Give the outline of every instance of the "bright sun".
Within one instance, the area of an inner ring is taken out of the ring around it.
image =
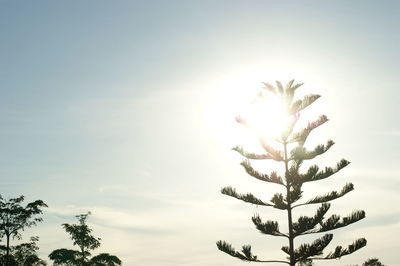
[[[239,145],[250,150],[257,150],[261,148],[258,138],[256,136],[268,139],[272,139],[279,136],[290,122],[292,118],[288,114],[284,103],[281,98],[267,91],[262,89],[262,81],[280,79],[284,82],[291,80],[281,72],[266,72],[270,74],[265,78],[265,70],[254,71],[242,72],[230,78],[225,78],[218,86],[217,90],[220,94],[215,98],[215,102],[210,110],[210,116],[211,126],[216,130],[219,137],[227,146],[232,147]],[[246,121],[247,127],[240,127],[237,123],[233,123],[234,119],[238,117]]]
[[[260,138],[278,138],[282,132],[286,129],[290,122],[291,122],[292,118],[289,114],[285,104],[280,97],[269,93],[261,91],[258,95],[256,99],[251,103],[248,106],[239,116],[238,119],[244,121],[244,124],[248,125],[255,135],[256,135]]]

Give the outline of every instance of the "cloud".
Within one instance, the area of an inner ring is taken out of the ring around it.
[[[101,193],[105,193],[105,192],[109,193],[110,192],[127,193],[127,192],[131,193],[133,189],[132,185],[126,184],[106,184],[104,185],[98,185],[97,187],[97,191]],[[146,170],[142,170],[137,173],[138,178],[145,178],[149,179],[150,178],[154,178],[150,172],[151,171]]]
[[[377,132],[378,135],[391,136],[396,137],[400,137],[400,129],[396,130],[389,130],[381,131]]]
[[[68,221],[72,219],[75,215],[86,213],[90,211],[91,213],[90,219],[89,223],[95,224],[100,226],[114,229],[127,230],[135,233],[144,234],[163,234],[172,233],[173,230],[165,228],[153,223],[153,225],[144,219],[139,215],[125,210],[105,207],[99,206],[83,206],[79,207],[75,206],[67,206],[63,208],[58,208],[50,207],[47,212],[64,219]]]
[[[398,224],[400,224],[400,211],[396,211],[388,214],[379,215],[375,215],[370,217],[363,223],[363,227],[381,227],[392,226]]]

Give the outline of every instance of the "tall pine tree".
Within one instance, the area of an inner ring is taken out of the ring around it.
[[[313,130],[328,121],[327,116],[321,115],[315,122],[309,122],[307,126],[297,132],[296,124],[301,116],[302,111],[316,101],[321,96],[310,94],[301,99],[294,99],[295,92],[302,84],[295,84],[293,79],[285,87],[277,80],[276,87],[264,82],[263,90],[259,95],[260,99],[272,95],[282,102],[290,122],[283,129],[279,137],[274,138],[275,146],[265,138],[259,136],[260,144],[265,152],[261,154],[246,152],[243,148],[238,146],[233,149],[242,155],[245,159],[241,164],[249,175],[264,182],[276,184],[282,187],[284,192],[274,194],[269,202],[260,199],[250,193],[241,194],[231,187],[226,187],[221,190],[223,194],[233,197],[242,201],[260,206],[272,207],[286,212],[288,228],[286,232],[282,232],[277,221],[263,220],[257,213],[251,218],[256,228],[263,234],[286,238],[289,246],[284,246],[280,249],[287,254],[287,260],[264,260],[253,254],[250,245],[244,245],[241,251],[236,251],[231,244],[221,240],[217,242],[218,249],[232,256],[248,262],[266,262],[285,263],[291,266],[300,265],[311,265],[313,260],[326,260],[337,259],[350,254],[365,246],[367,242],[364,238],[357,239],[347,247],[338,246],[328,253],[322,253],[333,238],[333,234],[328,232],[351,224],[365,218],[365,211],[354,211],[344,218],[334,214],[327,217],[327,213],[330,208],[330,201],[340,198],[354,189],[353,184],[348,183],[339,191],[335,191],[322,195],[317,195],[311,199],[302,200],[303,184],[320,180],[330,177],[348,165],[349,161],[342,159],[333,167],[326,167],[322,169],[314,164],[304,171],[301,166],[305,161],[310,160],[328,151],[335,144],[331,139],[325,145],[319,145],[312,149],[307,149],[305,145],[307,138]],[[284,177],[275,172],[268,174],[262,173],[252,167],[251,160],[273,160],[281,163],[284,167]],[[293,217],[293,212],[302,206],[319,204],[314,216],[300,216],[296,221]],[[301,236],[320,233],[325,233],[311,243],[306,243],[296,246],[293,241]],[[245,118],[238,117],[237,121],[246,126],[252,127]],[[279,148],[275,148],[277,144]]]

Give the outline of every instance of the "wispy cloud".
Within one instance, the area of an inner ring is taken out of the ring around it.
[[[124,193],[131,192],[133,188],[131,184],[106,184],[102,185],[98,185],[97,187],[97,191],[101,193],[120,192]],[[148,179],[150,178],[154,178],[149,170],[142,170],[137,173],[137,178],[144,178]]]
[[[396,129],[394,130],[388,130],[380,131],[376,132],[377,135],[390,136],[396,137],[400,137],[400,129]]]
[[[84,213],[91,212],[90,223],[96,224],[105,227],[116,229],[127,230],[135,233],[146,234],[162,234],[171,233],[173,230],[162,227],[159,224],[153,223],[144,219],[139,215],[125,210],[119,209],[110,208],[98,206],[67,206],[63,208],[49,208],[47,212],[69,221],[76,215]]]

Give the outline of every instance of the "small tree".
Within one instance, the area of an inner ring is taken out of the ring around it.
[[[10,239],[22,239],[21,232],[27,227],[35,226],[38,222],[42,222],[42,218],[37,216],[42,214],[42,209],[48,206],[41,200],[37,200],[33,202],[29,203],[24,207],[20,204],[24,201],[24,196],[20,196],[16,198],[12,198],[8,200],[4,199],[0,194],[0,238],[6,237],[6,259],[8,262],[10,255]]]
[[[92,230],[88,226],[86,223],[87,218],[90,213],[85,214],[81,214],[76,216],[80,224],[64,224],[62,225],[66,231],[70,236],[71,240],[73,240],[73,245],[77,245],[80,250],[80,259],[84,262],[86,262],[88,257],[91,255],[90,251],[100,247],[100,238],[96,238],[91,234]]]
[[[118,257],[111,255],[107,253],[103,253],[93,257],[90,261],[92,266],[110,266],[121,265],[121,261]]]
[[[299,265],[311,265],[313,260],[325,260],[336,259],[352,253],[366,245],[366,240],[362,237],[346,248],[339,246],[329,253],[323,256],[324,250],[333,238],[333,234],[328,233],[309,244],[301,244],[296,248],[293,241],[297,238],[306,235],[321,233],[344,227],[363,219],[365,215],[365,211],[355,211],[344,218],[334,214],[327,218],[325,217],[330,207],[329,202],[343,196],[354,189],[353,184],[347,183],[340,191],[335,191],[300,202],[303,191],[303,184],[328,178],[348,165],[349,161],[343,159],[334,167],[326,167],[322,170],[317,165],[313,165],[303,172],[300,167],[304,161],[310,160],[326,152],[333,146],[334,142],[330,140],[324,145],[319,145],[311,150],[306,149],[305,144],[308,137],[313,130],[328,121],[327,117],[323,115],[296,133],[293,132],[303,110],[319,98],[319,95],[307,95],[301,100],[294,100],[295,91],[303,84],[294,84],[294,79],[284,87],[277,81],[277,87],[265,83],[264,91],[259,94],[259,101],[263,101],[267,97],[276,97],[277,101],[281,101],[289,121],[280,134],[275,140],[275,144],[281,148],[274,148],[264,136],[259,136],[260,143],[265,152],[264,154],[257,154],[246,152],[241,146],[233,149],[241,154],[245,159],[241,164],[249,175],[259,180],[281,186],[284,192],[275,194],[269,202],[260,199],[249,193],[241,194],[231,187],[226,187],[221,190],[222,193],[245,202],[261,206],[272,207],[287,212],[288,230],[286,234],[280,230],[278,222],[274,221],[263,221],[259,215],[255,214],[252,218],[252,222],[261,233],[268,235],[286,238],[289,245],[280,249],[289,256],[286,260],[264,260],[260,259],[252,253],[250,245],[243,245],[241,252],[237,251],[229,244],[224,241],[218,241],[217,246],[221,251],[245,261],[257,262],[285,263],[292,266]],[[262,173],[253,168],[250,160],[272,160],[282,163],[284,170],[283,177],[275,171],[270,174]],[[293,209],[306,205],[321,204],[314,216],[300,216],[297,221],[293,220]],[[248,120],[238,116],[237,121],[244,125],[252,127]]]
[[[79,251],[66,249],[58,249],[53,251],[48,257],[53,261],[54,261],[54,265],[67,266],[72,266],[76,265],[83,266],[85,265],[96,266],[100,265],[111,266],[121,265],[121,261],[115,256],[110,255],[107,253],[102,253],[90,259],[91,251],[100,247],[100,238],[97,238],[92,235],[92,229],[87,225],[86,221],[88,217],[91,213],[89,212],[85,214],[81,214],[76,216],[79,222],[78,224],[62,224],[63,227],[70,236],[71,240],[73,240],[73,245],[79,246]]]
[[[369,259],[362,264],[362,266],[386,266],[386,265],[381,263],[379,260],[380,259],[375,258],[371,258]],[[358,264],[356,265],[348,265],[351,266],[359,266]]]
[[[54,265],[57,266],[71,266],[82,265],[81,261],[80,263],[80,258],[81,256],[79,251],[66,249],[62,248],[64,249],[58,249],[53,251],[49,256],[50,260],[54,261]]]
[[[372,259],[369,259],[361,265],[364,266],[386,266],[380,262],[379,259],[375,258],[370,258]]]
[[[36,245],[40,238],[36,237],[31,237],[30,242],[24,243],[14,246],[10,246],[10,254],[7,259],[6,252],[6,246],[0,246],[0,265],[6,265],[8,259],[8,264],[14,266],[42,266],[47,265],[45,261],[39,258],[37,252],[40,248]]]

